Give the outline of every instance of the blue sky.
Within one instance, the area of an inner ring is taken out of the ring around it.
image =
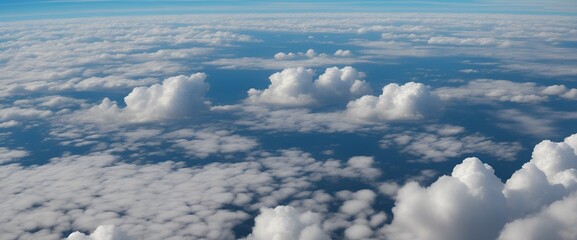
[[[100,0],[40,0],[22,1],[9,0],[0,2],[0,20],[11,20],[100,16],[145,15],[190,14],[217,13],[269,13],[292,12],[430,12],[505,13],[553,14],[574,15],[577,11],[577,2],[568,0],[542,1],[531,1],[509,0],[505,1],[485,0],[466,0],[462,1],[450,0],[409,0],[401,1],[397,0],[333,1],[307,1],[303,0],[295,1],[284,1],[276,0],[272,1],[256,0],[251,1],[233,0],[206,1],[184,0],[159,1],[155,0],[124,0],[120,1]]]

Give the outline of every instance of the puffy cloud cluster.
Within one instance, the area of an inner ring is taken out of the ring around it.
[[[444,125],[433,125],[417,131],[405,131],[401,133],[393,133],[385,135],[379,144],[383,148],[395,147],[401,149],[401,152],[418,157],[417,161],[434,161],[436,162],[445,161],[451,158],[462,156],[466,154],[480,153],[490,155],[502,160],[514,160],[516,155],[522,148],[521,144],[516,142],[495,142],[490,138],[478,133],[469,135],[465,133],[464,128],[458,126]]]
[[[352,52],[350,50],[346,50],[338,49],[339,50],[335,51],[334,55],[336,56],[343,57],[347,57],[352,56]]]
[[[530,103],[547,101],[550,96],[556,96],[564,99],[577,100],[577,89],[573,88],[570,89],[563,85],[540,86],[535,83],[529,82],[514,82],[506,80],[478,79],[477,80],[469,81],[466,85],[457,87],[442,87],[435,90],[443,99],[467,99],[479,101],[483,101],[488,99],[506,102],[511,102]]]
[[[326,58],[330,56],[324,53],[318,53],[313,49],[309,49],[305,52],[296,52],[298,53],[288,52],[290,53],[280,52],[275,54],[274,57],[277,60],[290,60],[302,58],[306,58],[310,59],[317,58]],[[352,52],[350,50],[346,50],[338,49],[333,55],[337,57],[348,57],[352,56]]]
[[[206,105],[204,97],[209,88],[208,84],[204,82],[206,75],[203,73],[196,73],[189,76],[182,75],[165,79],[162,84],[155,84],[149,87],[138,87],[133,89],[124,99],[127,107],[121,109],[116,103],[105,97],[101,104],[81,113],[79,117],[83,120],[88,121],[106,121],[116,120],[130,122],[144,122],[191,117],[192,114],[206,109]]]
[[[441,109],[441,102],[438,96],[434,93],[430,91],[428,87],[420,83],[410,82],[403,85],[399,85],[394,83],[389,84],[383,87],[381,95],[377,96],[367,95],[348,103],[346,112],[350,117],[359,119],[365,121],[373,122],[394,120],[419,119],[435,115]]]
[[[574,216],[577,202],[577,135],[573,135],[558,143],[544,141],[535,146],[531,160],[518,169],[504,184],[494,174],[494,170],[476,158],[468,158],[454,168],[451,176],[442,176],[430,186],[425,188],[415,183],[410,183],[401,188],[398,192],[393,210],[394,218],[391,224],[383,228],[383,233],[388,237],[394,239],[501,239],[505,240],[528,239],[575,239],[577,233],[573,227],[577,224],[577,220]]]
[[[342,191],[337,194],[339,198],[345,200],[339,209],[339,214],[343,214],[344,219],[352,220],[345,229],[344,234],[347,239],[368,239],[374,237],[375,229],[382,225],[387,219],[387,215],[383,212],[377,212],[372,206],[376,198],[377,194],[370,190],[364,189],[356,192]]]
[[[288,53],[280,52],[274,55],[274,58],[278,60],[288,60],[293,59],[299,57],[311,58],[320,57],[327,57],[327,55],[325,54],[320,54],[316,53],[314,49],[309,49],[305,52],[300,52],[294,53],[290,52]]]
[[[261,213],[255,219],[255,225],[252,232],[247,238],[247,240],[268,240],[272,239],[279,240],[330,240],[330,237],[320,228],[321,218],[319,215],[309,211],[307,212],[301,213],[294,208],[289,206],[278,206],[273,209],[269,208],[261,208]]]
[[[380,96],[366,95],[348,102],[345,109],[331,112],[312,112],[308,109],[266,109],[258,106],[264,104],[278,106],[318,106],[320,102],[340,102],[352,97],[356,84],[366,86],[363,81],[343,81],[339,79],[355,79],[351,77],[345,77],[347,72],[354,69],[344,68],[340,70],[336,68],[330,68],[312,84],[312,71],[303,68],[289,69],[271,76],[272,84],[265,90],[249,89],[249,97],[244,101],[249,104],[242,106],[221,106],[213,108],[213,110],[242,110],[246,119],[237,120],[237,124],[252,126],[250,128],[283,131],[293,131],[308,132],[312,131],[331,132],[343,131],[347,132],[365,129],[384,129],[387,122],[401,120],[418,120],[435,116],[442,108],[442,103],[438,96],[423,84],[411,82],[403,85],[392,83],[385,86]],[[358,76],[357,72],[353,70],[354,74],[348,76]],[[315,89],[314,93],[309,89]]]
[[[346,162],[332,159],[320,160],[312,158],[309,154],[296,150],[286,150],[279,153],[261,152],[240,162],[214,163],[188,168],[183,163],[167,162],[148,164],[136,164],[121,162],[119,158],[105,153],[94,153],[82,156],[72,155],[52,159],[48,164],[25,167],[15,164],[0,166],[0,176],[3,186],[0,190],[0,231],[5,239],[61,239],[63,234],[76,230],[87,232],[100,225],[115,225],[117,228],[101,227],[89,237],[93,240],[121,231],[136,239],[237,239],[233,232],[234,227],[250,219],[253,212],[261,208],[275,206],[289,198],[306,202],[310,202],[310,206],[326,207],[331,197],[314,183],[324,180],[346,178],[373,180],[381,173],[367,160],[350,160]],[[87,236],[77,232],[73,237],[85,240]],[[316,222],[300,218],[303,225]]]
[[[341,69],[336,67],[328,68],[317,79],[313,81],[314,71],[310,69],[300,67],[298,68],[289,68],[274,74],[269,77],[271,83],[267,89],[262,90],[250,89],[248,93],[247,103],[280,106],[315,106],[345,102],[371,92],[370,87],[365,81],[361,80],[362,74],[352,67],[345,67]]]

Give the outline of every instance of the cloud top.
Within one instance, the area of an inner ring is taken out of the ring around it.
[[[120,108],[117,103],[106,98],[98,105],[93,107],[82,114],[81,118],[87,121],[103,121],[108,122],[114,120],[119,120],[125,122],[145,122],[158,121],[191,117],[193,114],[206,109],[206,105],[204,97],[209,88],[208,83],[204,82],[207,76],[203,73],[196,73],[189,76],[181,75],[165,79],[161,84],[155,84],[149,87],[135,87],[124,99],[126,107]]]
[[[468,158],[454,168],[451,176],[442,176],[429,187],[424,188],[415,183],[409,183],[398,191],[396,205],[393,209],[394,217],[392,223],[383,228],[383,234],[392,239],[505,239],[575,239],[577,233],[574,229],[577,219],[573,217],[577,204],[577,135],[573,135],[558,143],[544,141],[535,146],[531,160],[525,164],[503,184],[495,175],[493,169],[476,158]]]
[[[271,208],[261,208],[261,213],[255,219],[255,226],[252,232],[247,238],[247,240],[323,240],[330,240],[329,236],[320,228],[321,220],[320,215],[309,211],[302,213],[290,206],[278,206],[273,209]]]
[[[91,235],[86,235],[80,232],[74,232],[70,234],[66,240],[134,240],[128,236],[123,232],[117,228],[113,225],[102,225],[97,227],[95,231]]]
[[[434,115],[440,109],[441,103],[439,97],[434,93],[430,91],[428,87],[421,83],[410,82],[403,85],[392,83],[385,86],[382,90],[382,94],[378,96],[366,95],[356,100],[352,101],[347,104],[347,114],[352,117],[371,122],[394,120],[420,119]]]
[[[345,102],[371,92],[369,85],[365,81],[361,80],[362,74],[352,67],[348,66],[340,69],[336,67],[328,68],[325,71],[318,79],[313,80],[314,75],[314,70],[301,67],[297,68],[287,68],[280,72],[275,73],[269,77],[271,84],[265,90],[249,89],[248,94],[247,103],[265,105],[298,107],[319,106]]]

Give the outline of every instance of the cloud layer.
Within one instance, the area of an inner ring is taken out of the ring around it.
[[[381,148],[388,148],[397,147],[401,152],[418,157],[417,161],[427,162],[432,161],[438,162],[445,161],[451,158],[458,157],[468,154],[478,153],[490,155],[496,158],[504,160],[515,160],[518,152],[522,150],[521,144],[517,142],[496,142],[489,138],[479,133],[471,134],[465,134],[465,130],[463,127],[448,125],[435,125],[412,131],[405,131],[401,133],[396,133],[386,134],[380,142]]]
[[[251,218],[251,214],[261,208],[271,208],[290,198],[292,204],[316,210],[325,209],[333,197],[314,184],[323,180],[347,178],[370,181],[380,176],[380,170],[376,169],[371,157],[356,157],[347,161],[314,159],[309,154],[293,149],[276,153],[262,152],[246,158],[243,162],[213,163],[188,168],[184,163],[170,161],[152,164],[134,164],[121,162],[119,158],[106,153],[95,153],[86,156],[72,155],[53,159],[45,165],[25,167],[16,164],[0,166],[0,175],[3,185],[0,189],[0,231],[6,239],[61,239],[63,233],[74,231],[90,232],[100,225],[115,225],[114,231],[108,227],[101,227],[90,237],[98,239],[98,233],[114,233],[119,230],[136,239],[235,239],[233,228]],[[299,212],[285,209],[289,213],[269,216],[264,209],[263,219],[270,217],[281,220]],[[301,219],[303,230],[317,220]],[[79,233],[72,237],[87,237]],[[318,229],[306,230],[310,234]]]

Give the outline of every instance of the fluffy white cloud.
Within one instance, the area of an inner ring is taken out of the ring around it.
[[[273,209],[267,208],[261,208],[261,213],[255,219],[255,225],[252,232],[247,238],[247,240],[269,240],[273,239],[278,240],[329,240],[330,238],[320,227],[321,221],[321,217],[317,214],[310,212],[310,211],[302,213],[289,206],[278,206]]]
[[[500,240],[530,240],[547,239],[566,240],[577,239],[577,229],[574,227],[577,226],[577,219],[574,213],[577,213],[577,193],[570,196],[546,206],[538,213],[522,219],[518,219],[507,224],[502,231],[499,237]]]
[[[336,56],[343,57],[347,57],[352,56],[352,52],[350,50],[346,50],[338,49],[339,50],[335,51],[334,55]]]
[[[494,176],[492,167],[482,164],[477,158],[468,158],[461,164],[456,166],[451,176],[444,176],[440,178],[428,188],[422,188],[416,183],[409,183],[399,190],[395,206],[393,210],[394,217],[392,223],[384,228],[384,231],[389,238],[396,239],[429,239],[433,240],[470,239],[495,239],[499,231],[506,221],[506,201],[501,192],[503,185],[498,178]]]
[[[345,236],[349,239],[366,239],[373,235],[373,230],[365,225],[359,224],[355,224],[345,230]]]
[[[305,52],[300,52],[294,53],[290,52],[288,53],[280,52],[274,55],[274,58],[278,60],[288,60],[298,58],[308,58],[323,57],[327,57],[327,55],[322,53],[320,54],[316,53],[314,49],[309,49]]]
[[[395,120],[416,119],[426,118],[435,114],[441,109],[441,103],[439,97],[434,93],[430,91],[428,87],[420,83],[410,82],[403,85],[392,83],[385,86],[382,90],[382,94],[378,96],[366,95],[356,100],[352,101],[347,104],[347,114],[353,118],[371,122]]]
[[[266,90],[249,89],[246,103],[282,106],[315,106],[345,102],[368,93],[371,91],[369,85],[364,81],[360,80],[362,74],[352,67],[345,67],[341,69],[335,67],[326,69],[324,73],[317,79],[313,81],[314,73],[312,69],[301,68],[289,68],[274,74],[269,77],[271,83]]]
[[[111,121],[142,122],[157,121],[190,117],[194,113],[207,109],[204,97],[209,88],[208,84],[204,82],[206,75],[203,73],[196,73],[189,76],[182,75],[165,79],[162,84],[155,84],[149,87],[138,87],[133,89],[124,99],[127,107],[121,108],[114,102],[107,98],[103,100],[101,104],[81,113],[79,119],[86,121],[100,121],[107,122]]]
[[[494,174],[492,168],[475,158],[468,158],[454,168],[451,176],[442,176],[429,187],[424,188],[415,183],[410,183],[401,188],[398,192],[393,210],[394,218],[391,224],[384,227],[382,231],[385,236],[394,239],[528,239],[574,239],[576,235],[574,227],[577,220],[573,217],[577,203],[577,135],[573,135],[559,143],[544,141],[535,146],[531,160],[526,163],[503,184]]]
[[[53,113],[52,111],[46,110],[42,110],[31,108],[10,107],[8,108],[0,108],[0,121],[23,120],[29,120],[34,119],[45,118],[52,115]]]
[[[82,233],[78,232],[73,232],[68,236],[67,240],[133,240],[123,232],[119,230],[113,225],[101,225],[103,226],[98,226],[94,232],[88,236]]]

